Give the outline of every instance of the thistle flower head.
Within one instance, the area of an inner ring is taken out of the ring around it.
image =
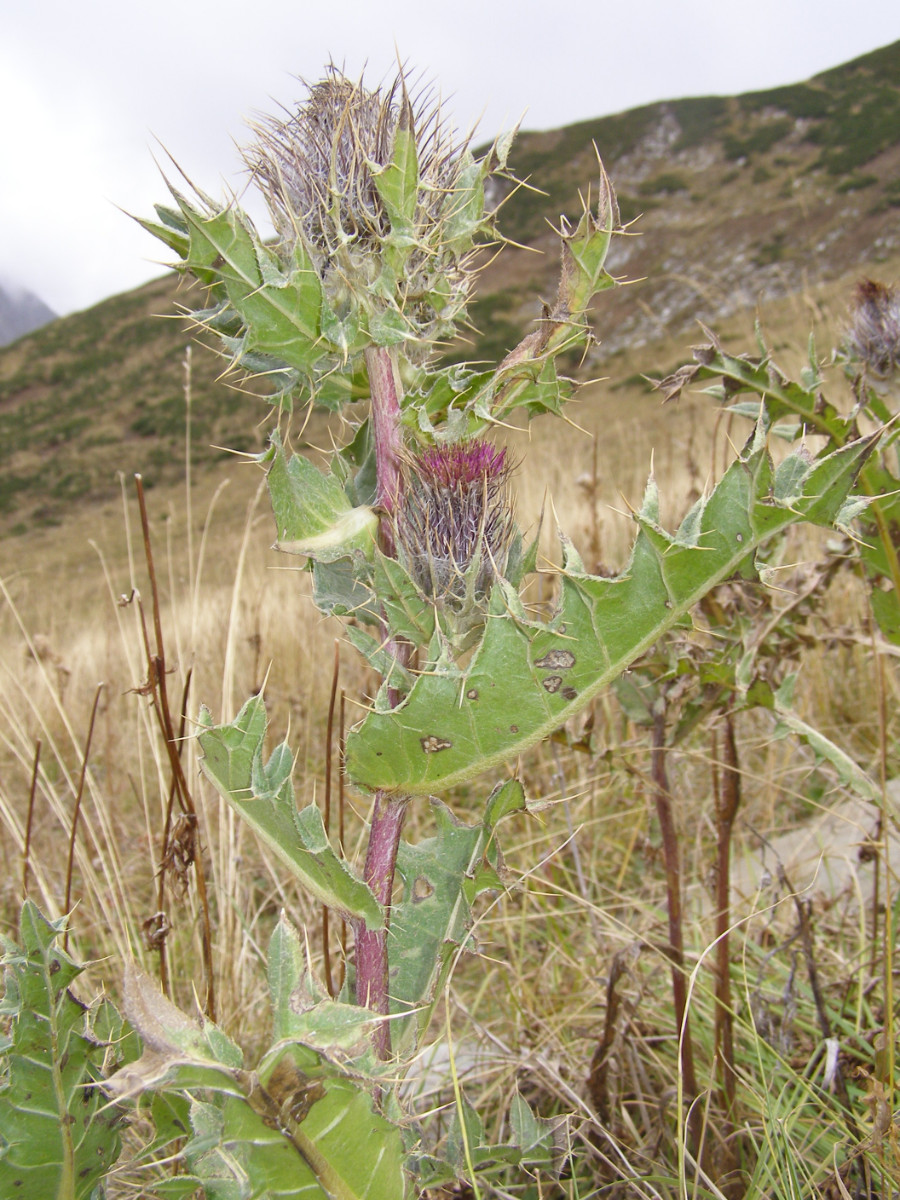
[[[463,616],[486,597],[495,578],[503,574],[515,528],[509,494],[510,467],[505,450],[496,448],[483,440],[477,439],[428,449],[407,462],[404,494],[395,516],[395,541],[399,555],[421,593],[442,608]]]
[[[865,278],[856,285],[850,311],[851,324],[847,334],[847,347],[851,356],[865,366],[868,371],[877,376],[891,375],[900,369],[900,295],[898,288]]]
[[[259,140],[245,155],[264,191],[276,229],[283,240],[289,243],[302,233],[311,244],[330,254],[347,240],[375,241],[389,233],[389,219],[374,182],[374,173],[389,166],[399,115],[397,96],[400,77],[385,94],[369,91],[360,84],[351,82],[332,66],[325,79],[309,87],[307,100],[288,119],[266,118],[258,127]],[[439,148],[443,147],[442,129],[438,129]]]
[[[402,71],[388,88],[369,90],[332,66],[323,80],[309,87],[306,100],[284,119],[266,118],[256,127],[257,139],[244,156],[265,196],[279,238],[277,251],[283,263],[294,261],[298,242],[321,278],[323,297],[337,319],[377,344],[407,343],[407,350],[447,335],[463,312],[467,298],[473,241],[484,226],[484,180],[493,165],[493,155],[476,164],[466,144],[447,129],[439,103],[427,92],[411,98]]]

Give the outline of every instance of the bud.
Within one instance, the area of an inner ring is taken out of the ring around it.
[[[402,343],[407,356],[421,356],[435,340],[449,335],[464,312],[472,267],[471,253],[476,235],[488,226],[484,214],[484,180],[497,160],[493,153],[477,164],[466,146],[447,130],[439,105],[428,94],[410,99],[402,72],[387,90],[368,90],[331,67],[326,79],[309,87],[307,99],[287,119],[267,118],[256,127],[258,139],[244,154],[265,196],[278,237],[276,252],[284,265],[297,260],[298,242],[318,274],[329,316],[323,319],[323,332],[340,325],[347,355],[369,344],[388,346]]]
[[[847,346],[851,357],[857,360],[871,373],[877,376],[887,376],[896,372],[900,366],[900,297],[896,288],[876,281],[864,279],[856,285],[850,311],[851,323],[847,336]]]
[[[503,574],[515,529],[508,486],[510,471],[505,449],[497,449],[485,440],[473,440],[430,448],[406,462],[403,496],[394,518],[397,553],[419,590],[438,607],[462,617],[472,614],[486,597],[496,577]]]
[[[246,158],[264,192],[280,240],[289,246],[302,236],[326,258],[334,255],[345,241],[355,241],[361,246],[374,243],[388,232],[390,226],[374,185],[372,169],[385,167],[390,160],[395,120],[391,103],[340,76],[334,69],[331,77],[310,87],[307,102],[285,121],[269,117],[259,128],[259,141],[247,151]]]

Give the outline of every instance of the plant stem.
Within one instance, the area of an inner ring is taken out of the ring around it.
[[[377,792],[374,801],[364,873],[365,880],[384,909],[389,911],[399,839],[409,798]],[[388,934],[387,924],[380,930],[372,931],[367,929],[363,920],[358,920],[355,930],[356,952],[356,1002],[386,1016],[389,1012],[389,986],[387,940]],[[374,1044],[378,1056],[386,1060],[392,1054],[389,1022],[382,1022],[374,1034]]]
[[[402,443],[400,427],[401,411],[400,403],[401,389],[396,361],[390,350],[384,347],[370,347],[364,352],[371,393],[371,418],[375,445],[377,485],[376,502],[385,512],[381,525],[382,547],[387,554],[393,553],[393,533],[390,522],[401,489],[400,462]]]
[[[655,802],[661,833],[666,879],[669,938],[668,954],[672,965],[672,988],[677,1032],[681,1041],[681,1064],[684,1087],[689,1100],[693,1100],[698,1094],[694,1069],[692,1043],[687,1006],[687,993],[684,975],[684,950],[681,893],[680,856],[666,766],[665,724],[666,718],[664,701],[660,701],[655,709],[652,737],[652,776],[655,787]]]
[[[366,882],[385,911],[385,927],[371,932],[360,919],[355,926],[357,1003],[385,1015],[389,1013],[389,965],[387,943],[390,906],[398,848],[408,797],[375,793],[364,873]],[[369,347],[365,353],[371,396],[371,417],[376,459],[376,501],[383,511],[379,530],[381,550],[388,555],[395,553],[392,518],[401,490],[400,458],[402,447],[401,428],[401,390],[396,360],[389,348]],[[376,1053],[384,1060],[391,1057],[390,1023],[384,1021],[379,1024],[373,1038]],[[385,644],[396,659],[402,662],[408,658],[409,647],[390,638],[385,627]],[[392,692],[389,699],[393,707],[399,702],[399,696]]]
[[[730,706],[725,715],[721,780],[715,790],[717,849],[716,902],[716,985],[715,1040],[722,1084],[725,1113],[731,1118],[734,1112],[736,1071],[734,1054],[733,1015],[730,984],[730,857],[733,826],[741,801],[740,772],[733,713]]]

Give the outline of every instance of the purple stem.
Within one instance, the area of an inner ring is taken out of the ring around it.
[[[393,533],[388,519],[394,510],[401,489],[400,460],[402,448],[400,395],[401,389],[395,360],[388,348],[371,346],[364,352],[371,392],[371,415],[375,445],[377,485],[376,503],[385,510],[386,518],[382,520],[381,532],[385,542],[382,548],[388,553],[393,553]]]
[[[356,1002],[386,1016],[389,1012],[389,964],[387,944],[389,915],[398,847],[409,797],[388,795],[380,791],[375,793],[364,873],[365,880],[385,910],[385,928],[375,931],[368,930],[363,919],[355,922],[356,968]],[[377,484],[376,501],[383,511],[380,526],[381,550],[391,557],[395,552],[392,517],[401,489],[400,455],[402,450],[400,384],[395,360],[390,350],[383,347],[370,347],[365,354],[371,392],[371,419],[375,444]],[[391,1057],[391,1038],[389,1021],[379,1023],[373,1038],[376,1053],[384,1060]],[[385,628],[386,645],[400,663],[408,660],[409,647],[390,638]],[[392,705],[400,698],[392,696]]]
[[[389,796],[380,791],[375,794],[364,874],[365,879],[380,903],[389,911],[400,835],[409,798]],[[372,931],[367,929],[363,920],[356,922],[356,1002],[386,1016],[389,1012],[389,985],[387,944],[388,928]],[[382,1022],[374,1034],[375,1049],[380,1058],[387,1059],[392,1054],[389,1022]]]

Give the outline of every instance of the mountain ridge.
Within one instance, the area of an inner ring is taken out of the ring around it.
[[[47,304],[36,295],[25,288],[0,280],[0,347],[5,346],[26,335],[55,319],[57,315]]]

